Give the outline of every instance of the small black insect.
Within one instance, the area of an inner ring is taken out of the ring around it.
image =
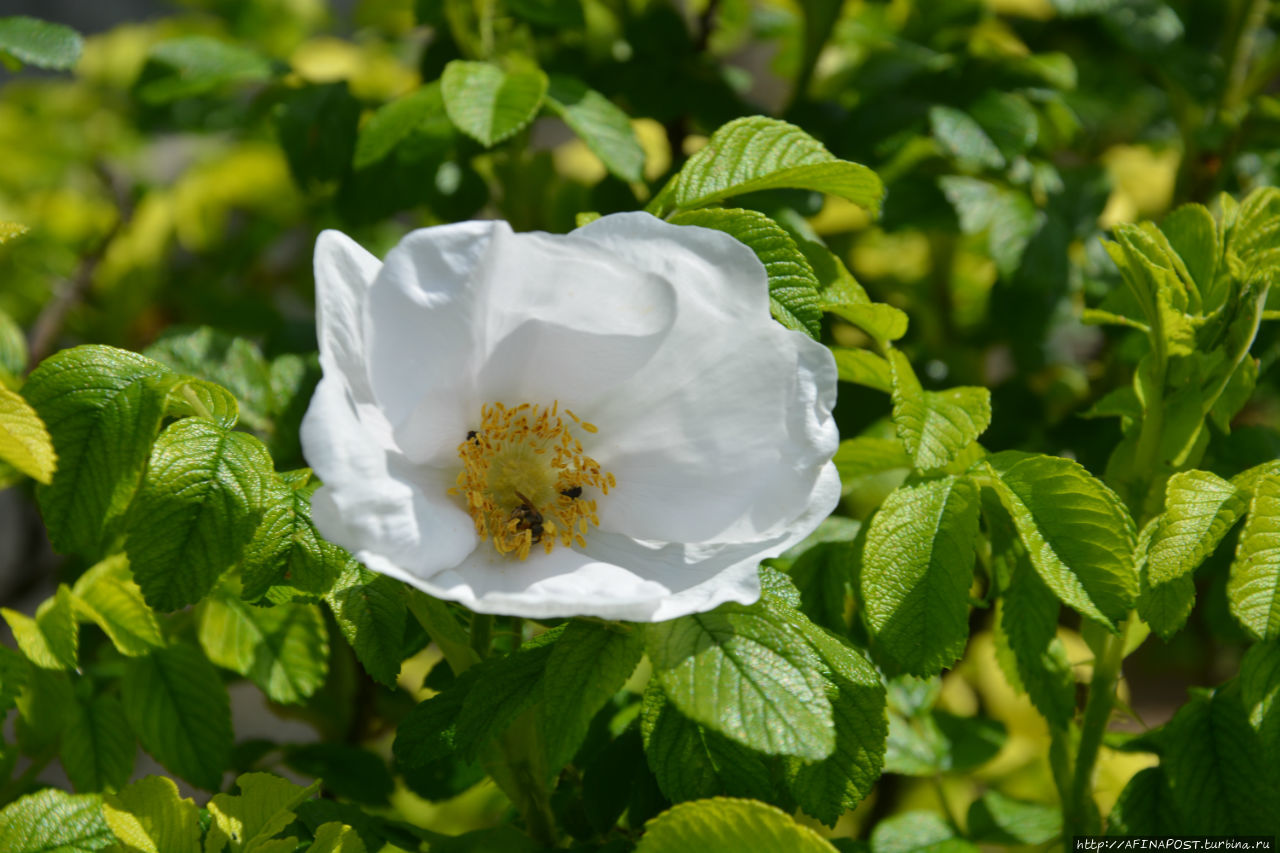
[[[517,521],[516,527],[517,531],[529,530],[532,535],[532,543],[539,543],[544,533],[544,519],[542,515],[528,498],[518,491],[514,492],[521,502],[512,512],[508,519]]]
[[[469,430],[466,435],[466,440],[478,442],[477,433],[475,430]]]
[[[581,497],[583,491],[581,486],[575,486],[561,491],[560,494],[571,499],[575,499]]]

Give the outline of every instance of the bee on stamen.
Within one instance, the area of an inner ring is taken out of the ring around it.
[[[581,486],[574,486],[561,491],[560,494],[571,499],[576,499],[582,496],[583,491]]]
[[[520,531],[527,530],[531,532],[531,542],[535,544],[540,542],[544,532],[544,517],[534,506],[531,500],[518,491],[514,493],[521,502],[510,515],[508,520],[516,522],[515,530]]]
[[[473,430],[469,430],[466,435],[466,440],[474,442],[478,444],[478,437],[477,431]]]

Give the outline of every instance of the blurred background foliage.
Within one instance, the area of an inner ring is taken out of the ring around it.
[[[1081,312],[1115,298],[1118,276],[1100,241],[1112,226],[1275,183],[1280,164],[1279,7],[1263,0],[361,0],[332,7],[322,0],[182,0],[125,20],[64,18],[87,32],[82,53],[70,71],[41,71],[10,61],[0,94],[0,218],[30,229],[0,248],[0,342],[11,349],[28,340],[32,364],[58,347],[89,341],[154,352],[228,385],[242,401],[245,424],[265,437],[281,470],[301,465],[296,428],[315,377],[311,250],[318,230],[337,226],[380,254],[412,228],[475,217],[500,217],[521,229],[570,230],[579,212],[642,207],[714,128],[735,117],[763,112],[800,124],[838,156],[874,167],[889,188],[882,217],[816,193],[767,192],[744,199],[798,235],[821,240],[842,257],[873,297],[906,310],[912,323],[903,344],[926,383],[991,387],[995,419],[983,442],[991,450],[1019,448],[1075,457],[1098,475],[1120,434],[1119,421],[1092,405],[1128,380],[1142,351],[1124,328],[1085,325]],[[1049,792],[1043,720],[997,674],[985,610],[975,609],[976,638],[963,668],[945,678],[937,701],[952,714],[990,716],[1008,732],[1002,750],[977,768],[941,768],[941,785],[886,780],[849,822],[917,806],[963,808],[993,779],[1008,793],[1041,800]],[[492,59],[514,74],[535,65],[552,76],[553,95],[580,80],[625,112],[644,158],[599,152],[551,107],[488,148],[451,123],[438,83],[449,61]],[[1170,645],[1149,641],[1127,667],[1138,719],[1159,724],[1184,699],[1186,685],[1217,683],[1235,671],[1241,636],[1222,603],[1228,542],[1200,578],[1207,603]],[[1233,471],[1280,455],[1276,324],[1266,324],[1258,341],[1259,390],[1204,465]],[[885,395],[843,384],[837,412],[843,436],[891,434]],[[858,520],[877,506],[897,480],[878,475],[846,482],[846,514]],[[1103,810],[1147,758],[1107,750],[1099,790]],[[452,813],[432,812],[432,825],[452,831],[492,820],[492,792]],[[828,316],[823,339],[846,347],[866,343],[854,327]],[[1062,629],[1072,662],[1090,657],[1077,633]],[[422,789],[455,792],[465,780],[417,780]],[[167,345],[165,335],[198,325],[210,331]],[[32,2],[30,13],[57,20],[54,7]],[[0,360],[0,382],[22,367]]]

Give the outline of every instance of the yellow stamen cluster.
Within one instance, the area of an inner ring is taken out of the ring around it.
[[[510,409],[500,403],[482,406],[479,428],[470,431],[457,448],[463,467],[450,493],[463,498],[481,539],[491,539],[497,552],[526,559],[535,544],[549,554],[556,544],[585,546],[584,536],[592,525],[599,525],[596,500],[585,490],[594,489],[605,495],[616,485],[615,477],[584,452],[583,446],[559,415],[558,401],[548,408],[526,402]],[[580,430],[595,434],[598,429],[565,408],[564,413]]]

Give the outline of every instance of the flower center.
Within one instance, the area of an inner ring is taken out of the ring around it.
[[[537,544],[550,554],[557,541],[566,546],[585,546],[584,536],[592,525],[598,525],[597,504],[589,489],[605,494],[616,485],[615,477],[584,452],[582,445],[558,413],[558,401],[546,408],[526,402],[510,409],[498,402],[482,406],[480,427],[469,432],[457,449],[463,468],[450,492],[464,498],[480,539],[490,539],[499,554],[513,554],[523,561]],[[563,412],[583,431],[594,434],[597,429],[567,409]]]

